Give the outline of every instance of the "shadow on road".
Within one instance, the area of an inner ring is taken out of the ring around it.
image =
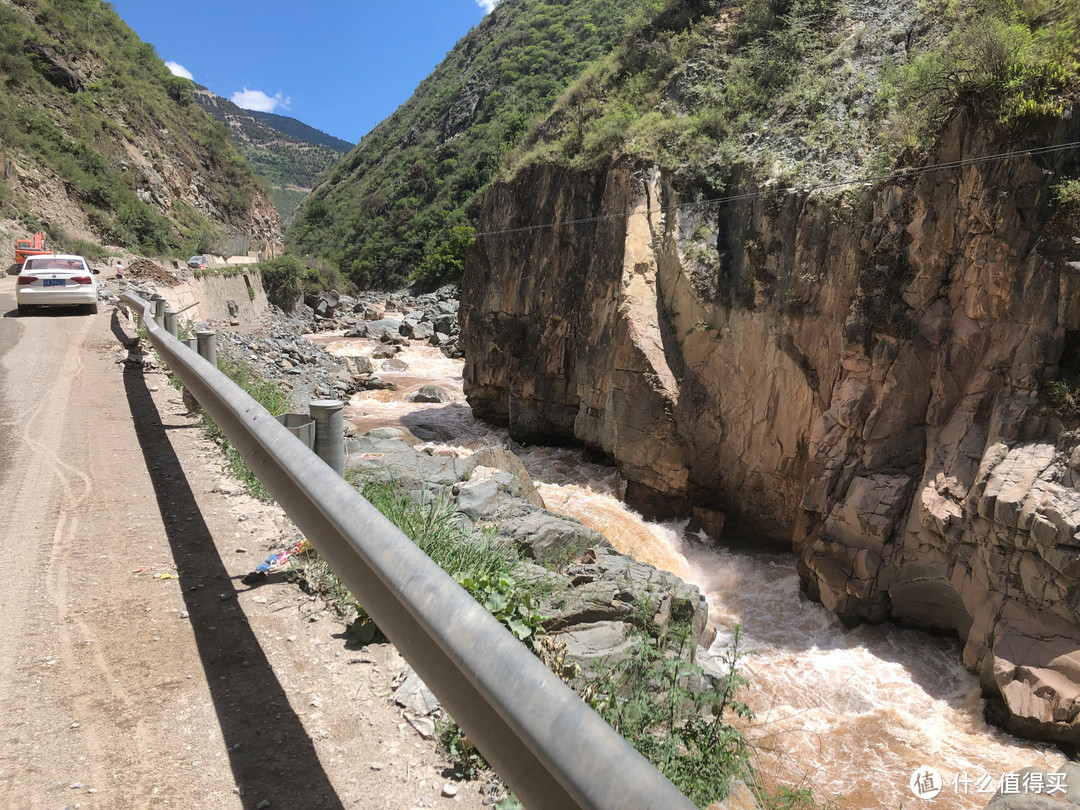
[[[124,384],[138,438],[176,564],[183,596],[237,784],[243,786],[242,802],[245,808],[253,808],[266,799],[272,807],[343,808],[298,716],[293,711],[282,688],[235,598],[236,592],[166,432],[174,426],[164,425],[139,368],[126,368],[124,374]],[[113,316],[113,330],[122,343],[130,341]]]
[[[74,305],[60,306],[55,306],[43,307],[39,306],[28,312],[24,313],[20,313],[17,308],[5,312],[2,317],[7,318],[50,317],[87,317],[87,313],[83,309],[83,305]]]

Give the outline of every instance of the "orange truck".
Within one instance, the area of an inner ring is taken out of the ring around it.
[[[15,260],[16,264],[21,266],[29,256],[52,255],[53,251],[45,249],[45,234],[41,232],[37,232],[32,239],[16,239]]]

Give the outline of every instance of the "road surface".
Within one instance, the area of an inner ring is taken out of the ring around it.
[[[200,435],[164,376],[117,363],[126,356],[121,342],[132,329],[106,305],[94,317],[62,309],[21,319],[15,309],[13,276],[0,278],[0,760],[0,807],[357,808],[482,807],[478,785],[462,784],[455,800],[440,796],[449,776],[431,741],[421,738],[389,700],[390,681],[404,665],[389,644],[358,652],[342,640],[343,625],[279,574],[251,589],[240,582],[276,542],[283,520],[276,508],[256,504],[220,475],[217,450]]]

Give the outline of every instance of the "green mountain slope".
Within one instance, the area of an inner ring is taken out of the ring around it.
[[[253,117],[274,129],[302,141],[327,147],[338,153],[347,153],[355,147],[354,143],[335,137],[291,117],[260,111],[246,111]]]
[[[1073,0],[855,0],[655,0],[651,2],[506,0],[455,47],[401,108],[372,131],[315,189],[286,235],[287,244],[303,255],[328,259],[360,286],[392,286],[418,273],[433,282],[458,273],[469,230],[452,228],[469,222],[469,201],[495,177],[540,161],[576,167],[597,166],[620,154],[662,166],[708,193],[723,192],[751,172],[785,185],[832,181],[884,172],[928,145],[960,104],[972,108],[990,124],[1022,134],[1069,116],[1080,84],[1080,25]]]
[[[318,175],[337,163],[341,152],[352,148],[351,143],[343,150],[336,150],[322,141],[338,141],[294,119],[271,115],[275,123],[294,122],[287,127],[294,132],[310,134],[317,140],[307,139],[286,132],[266,120],[265,114],[248,111],[202,87],[196,87],[194,100],[217,121],[225,125],[254,173],[267,181],[282,224],[288,224],[301,202],[311,190]]]
[[[582,69],[607,52],[618,37],[628,15],[642,4],[631,0],[591,0],[587,2],[528,0],[505,0],[461,40],[407,102],[372,132],[318,184],[287,232],[287,245],[300,254],[329,260],[360,287],[397,285],[409,277],[448,235],[452,227],[467,222],[467,203],[494,177],[503,156],[525,133],[533,116],[544,113]]]
[[[928,145],[959,106],[971,108],[986,124],[1010,131],[1018,138],[1070,116],[1080,88],[1080,17],[1072,0],[886,0],[876,3],[829,0],[748,0],[740,4],[669,0],[649,22],[631,31],[611,54],[598,62],[559,99],[545,119],[532,128],[507,164],[510,171],[538,161],[580,167],[600,165],[616,152],[655,162],[712,190],[724,190],[735,166],[774,177],[786,185],[833,181],[889,170],[907,149],[909,156]]]
[[[236,234],[253,237],[254,244],[281,241],[273,204],[227,136],[228,132],[191,101],[192,82],[171,75],[150,45],[141,42],[108,5],[94,0],[18,0],[0,4],[0,139],[5,168],[0,185],[0,208],[32,228],[46,222],[57,236],[61,231],[146,253],[182,252],[212,248],[217,237]]]

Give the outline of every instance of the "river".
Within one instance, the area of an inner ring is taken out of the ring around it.
[[[620,501],[625,485],[615,469],[588,462],[574,449],[533,447],[519,453],[549,509],[572,516],[605,535],[619,551],[673,573],[698,586],[708,599],[711,620],[719,631],[714,650],[730,642],[732,624],[741,624],[746,655],[739,666],[751,683],[744,698],[757,716],[740,726],[754,748],[753,765],[763,781],[812,789],[817,801],[841,808],[896,808],[900,806],[963,809],[985,807],[1004,775],[1031,765],[1053,772],[1067,760],[1056,749],[1020,740],[984,723],[978,679],[962,667],[959,641],[886,624],[846,630],[831,612],[801,596],[794,555],[758,554],[722,550],[708,538],[686,534],[683,523],[646,521]],[[462,361],[445,358],[436,348],[412,345],[396,357],[408,365],[407,371],[378,371],[381,377],[398,385],[398,391],[360,392],[345,408],[345,418],[361,433],[374,427],[425,424],[453,437],[452,441],[424,444],[435,452],[465,456],[483,445],[507,442],[507,431],[474,420],[462,394]],[[371,355],[374,342],[327,333],[310,337],[336,355]],[[909,785],[914,774],[928,767],[938,771],[943,787],[935,799],[917,799]],[[406,398],[424,384],[437,384],[454,393],[452,404],[412,403]]]

